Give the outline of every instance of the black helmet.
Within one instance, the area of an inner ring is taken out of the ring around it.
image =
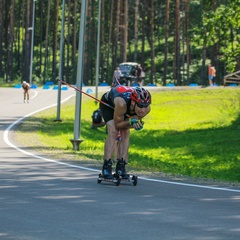
[[[151,101],[151,95],[148,90],[147,90],[142,87],[136,87],[132,93],[131,92],[130,98],[137,103],[138,106],[144,107],[148,107],[150,105]]]

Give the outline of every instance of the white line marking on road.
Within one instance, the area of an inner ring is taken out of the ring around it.
[[[148,181],[157,182],[168,184],[178,185],[190,187],[201,188],[215,190],[227,191],[232,192],[236,192],[240,193],[240,190],[228,188],[218,187],[209,186],[203,185],[191,184],[180,182],[175,182],[163,180],[160,180],[148,178],[141,177],[141,179]]]
[[[56,106],[58,104],[54,104],[49,106],[33,112],[17,120],[10,125],[8,127],[4,132],[4,139],[5,143],[9,145],[11,147],[27,155],[31,156],[35,158],[41,159],[45,161],[52,162],[58,164],[80,169],[90,171],[99,172],[99,170],[94,169],[75,165],[62,162],[36,155],[26,151],[18,147],[12,143],[10,141],[8,137],[9,133],[10,130],[16,125],[22,121],[26,118],[39,112],[43,111],[52,107]],[[191,184],[180,182],[175,182],[162,180],[149,178],[141,177],[138,178],[147,181],[162,183],[167,184],[177,185],[191,187],[208,189],[212,190],[216,190],[232,192],[240,193],[240,190],[235,189],[227,188],[216,187],[203,185]],[[62,101],[61,102],[63,103],[75,95],[72,95],[67,98]]]
[[[36,91],[34,91],[34,95],[30,98],[33,99],[38,95],[38,92]]]

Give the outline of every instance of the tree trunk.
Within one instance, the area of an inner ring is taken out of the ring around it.
[[[207,37],[205,32],[204,34],[204,39],[202,51],[202,67],[201,72],[200,83],[203,87],[203,85],[207,85],[207,84],[204,79],[206,78],[205,76],[207,75],[206,66],[206,47]]]
[[[93,85],[93,79],[89,76],[91,76],[90,70],[91,71],[91,52],[92,52],[94,51],[94,55],[95,53],[95,48],[92,46],[96,45],[91,43],[93,42],[96,43],[95,38],[95,37],[92,33],[93,28],[94,28],[92,24],[91,26],[91,23],[90,18],[91,20],[93,10],[92,9],[92,0],[88,0],[86,4],[87,4],[86,9],[87,9],[86,14],[86,24],[85,41],[84,63],[84,78],[83,80],[85,85],[89,85],[89,79],[91,81],[90,84],[91,85]],[[90,48],[91,50],[91,51],[90,53]]]
[[[42,76],[43,54],[42,55],[43,51],[43,28],[44,12],[44,4],[42,0],[40,3],[40,38],[39,36],[40,40],[39,45],[40,45],[39,58],[39,75]]]
[[[8,67],[8,72],[10,81],[14,80],[13,79],[13,51],[14,33],[14,15],[15,1],[13,0],[11,0],[10,11],[10,19],[9,23],[8,40],[8,57],[7,61]]]
[[[53,80],[55,83],[57,76],[57,59],[58,41],[58,24],[59,6],[59,0],[54,0],[54,21],[53,38],[53,54],[52,71]]]
[[[29,0],[27,0],[26,5],[26,17],[25,34],[24,51],[24,66],[26,66],[22,69],[24,69],[24,75],[23,77],[25,81],[29,81],[29,73],[30,67],[29,69],[30,63],[30,50],[31,46],[30,45],[31,35],[31,31],[27,30],[31,27],[30,24],[30,11],[31,1]]]
[[[168,71],[168,46],[169,30],[169,4],[170,6],[169,0],[166,0],[166,8],[165,25],[165,39],[164,56],[164,64],[163,81],[163,86],[166,86],[167,75]]]
[[[115,34],[114,47],[113,62],[112,60],[113,64],[113,68],[114,70],[117,64],[118,47],[119,33],[119,24],[120,18],[119,18],[121,11],[120,13],[121,7],[120,9],[121,5],[121,1],[117,1],[116,18]]]
[[[174,43],[174,83],[178,85],[178,86],[181,85],[180,72],[180,0],[176,0],[175,13],[175,26]]]
[[[155,57],[154,40],[154,0],[151,0],[151,4],[150,19],[150,40],[151,56],[151,76],[150,81],[151,83],[155,82],[155,71],[156,73],[155,66]]]
[[[51,0],[48,0],[47,14],[46,27],[45,45],[45,54],[44,59],[45,57],[44,62],[44,72],[43,83],[47,82],[46,81],[48,66],[48,55],[49,39],[49,29],[50,13],[50,8]]]
[[[127,48],[128,30],[128,0],[124,0],[123,2],[123,6],[122,23],[121,34],[122,38],[121,45],[121,50],[120,55],[121,62],[126,62],[127,60]]]
[[[99,52],[100,58],[100,76],[101,76],[100,80],[101,82],[104,78],[106,73],[106,71],[103,71],[105,63],[104,47],[103,47],[105,44],[104,36],[105,34],[104,28],[105,22],[104,15],[105,17],[105,3],[104,5],[105,1],[103,0],[102,0],[101,11],[101,30],[100,34],[101,32],[100,43],[100,54]]]
[[[3,54],[3,1],[5,0],[0,0],[0,78],[2,78],[4,76],[3,71],[3,56],[2,58]]]
[[[134,62],[137,62],[138,45],[138,26],[139,10],[139,0],[135,0],[135,19],[134,23],[135,21],[134,26]]]
[[[68,8],[67,23],[67,44],[66,53],[67,57],[66,68],[66,82],[69,82],[70,70],[70,43],[71,45],[70,41],[70,37],[71,31],[70,32],[71,26],[70,22],[71,20],[71,0],[68,0],[67,4]]]
[[[142,37],[141,52],[141,64],[142,68],[144,66],[145,58],[145,45],[146,29],[146,12],[147,4],[146,0],[144,0],[142,7]]]
[[[185,0],[185,23],[186,39],[186,55],[187,67],[186,71],[187,79],[187,83],[189,86],[190,82],[190,66],[191,62],[189,61],[191,61],[190,56],[190,45],[189,28],[189,3],[188,1],[190,0]]]
[[[107,61],[106,68],[107,70],[111,68],[109,66],[110,64],[110,49],[112,49],[111,55],[112,53],[113,55],[113,51],[112,36],[113,29],[114,9],[114,1],[112,1],[111,6],[110,21],[108,37],[107,55]],[[107,72],[106,75],[106,79],[110,81],[111,75],[113,73],[109,73],[109,71],[105,71]],[[110,72],[112,72],[114,68],[113,67],[112,65],[112,71]]]
[[[72,78],[72,82],[75,83],[77,70],[76,51],[77,52],[76,48],[77,40],[77,36],[76,38],[77,34],[77,1],[74,1],[73,14],[73,23],[72,40],[72,65],[73,71]]]

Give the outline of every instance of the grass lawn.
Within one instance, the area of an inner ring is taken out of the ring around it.
[[[151,90],[153,102],[151,106],[152,109],[150,113],[144,120],[145,122],[144,129],[140,131],[131,130],[131,145],[129,151],[129,166],[139,171],[162,172],[169,174],[178,174],[198,178],[205,178],[235,182],[240,182],[240,150],[239,146],[240,138],[240,92],[239,88],[207,88],[203,89],[195,89],[176,91],[161,91]],[[102,163],[103,159],[103,147],[106,136],[105,126],[98,130],[91,129],[91,117],[92,113],[97,107],[94,101],[87,97],[83,97],[81,117],[81,137],[84,141],[80,146],[80,151],[75,152],[70,141],[73,137],[73,131],[75,111],[75,100],[73,99],[61,107],[61,116],[62,122],[54,122],[56,115],[56,108],[47,110],[27,119],[18,130],[17,139],[24,142],[25,136],[29,141],[29,135],[32,140],[28,145],[36,148],[47,153],[52,154],[59,158],[69,159],[73,161],[94,161]]]

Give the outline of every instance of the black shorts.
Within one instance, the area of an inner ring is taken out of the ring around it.
[[[107,106],[100,102],[100,107],[103,117],[105,123],[106,123],[114,118],[114,109],[108,106]],[[101,101],[106,103],[111,106],[114,107],[111,101],[109,101],[106,97],[107,93],[103,94],[103,95],[101,99]]]

